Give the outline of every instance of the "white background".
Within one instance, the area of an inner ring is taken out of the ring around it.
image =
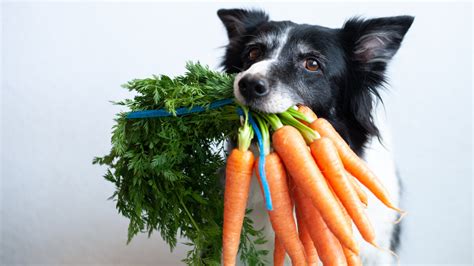
[[[2,17],[1,150],[1,223],[0,264],[144,264],[167,265],[178,264],[186,250],[180,245],[172,255],[157,233],[150,238],[138,235],[129,246],[125,246],[127,221],[116,212],[114,202],[106,200],[114,190],[113,185],[101,178],[106,169],[90,164],[93,156],[106,154],[110,147],[110,134],[114,115],[119,109],[107,101],[122,99],[128,95],[119,85],[133,78],[146,77],[154,73],[181,74],[186,60],[199,60],[216,68],[226,42],[226,32],[215,14],[218,7],[264,7],[274,20],[287,20],[338,27],[349,17],[359,15],[370,17],[408,14],[417,16],[389,70],[391,89],[385,96],[387,115],[393,131],[397,163],[404,182],[404,206],[410,212],[404,223],[401,256],[403,264],[470,264],[472,260],[472,53],[472,8],[471,4],[419,3],[404,2],[395,4],[353,3],[230,4],[206,3],[155,4],[151,3],[7,3],[3,4]]]

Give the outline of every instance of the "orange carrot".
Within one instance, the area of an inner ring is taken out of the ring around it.
[[[325,266],[339,265],[347,265],[347,263],[343,252],[342,245],[328,227],[322,217],[318,209],[313,206],[310,198],[303,193],[301,187],[295,189],[294,197],[296,202],[296,206],[300,211],[303,220],[315,246],[320,259]],[[346,224],[344,220],[342,224]]]
[[[317,266],[318,264],[319,259],[316,248],[315,247],[307,228],[306,227],[305,222],[304,224],[303,219],[300,208],[296,208],[296,213],[298,228],[299,236],[305,250],[306,260],[308,265],[311,266]]]
[[[362,263],[359,255],[355,254],[353,251],[348,248],[344,246],[342,246],[343,252],[347,262],[348,266],[352,266],[353,265],[355,266],[362,265]],[[345,209],[340,201],[339,200],[340,207],[343,209],[344,213],[347,223],[351,224],[352,226],[352,222],[351,219],[349,215]]]
[[[344,246],[342,246],[343,252],[346,259],[347,263],[348,266],[355,265],[353,266],[358,266],[362,265],[362,263],[359,255],[355,254],[353,251],[348,248]],[[351,228],[351,233],[352,231],[352,221],[349,214],[348,213],[340,200],[336,195],[335,192],[331,186],[330,185],[331,191],[332,192],[334,196],[335,195],[338,202],[339,207],[341,208],[344,214],[345,219],[348,224],[350,224]]]
[[[355,254],[353,251],[348,248],[344,246],[342,246],[343,252],[347,262],[348,266],[352,265],[357,266],[362,265],[362,263],[359,255]],[[352,221],[349,214],[348,213],[344,207],[341,201],[336,197],[338,201],[339,206],[343,211],[346,222],[351,225],[351,233],[352,231]],[[332,187],[330,187],[333,194],[334,195],[336,195]]]
[[[348,248],[344,246],[342,246],[343,252],[347,262],[348,266],[361,266],[362,264],[361,260],[359,255],[355,254],[353,251]],[[340,207],[343,211],[346,222],[350,224],[351,226],[351,232],[352,230],[352,221],[349,214],[343,206],[342,202],[336,197],[338,201]],[[335,195],[335,191],[331,188],[333,195]]]
[[[273,141],[273,146],[276,151],[283,161],[297,187],[302,189],[303,193],[310,198],[312,203],[319,211],[327,225],[338,239],[346,246],[358,254],[359,250],[355,240],[352,236],[349,226],[345,223],[342,211],[338,208],[338,204],[331,192],[323,176],[317,166],[306,144],[304,139],[296,128],[289,126],[284,126],[275,131],[272,137]]]
[[[343,212],[346,223],[349,225],[351,233],[352,235],[352,221],[349,214],[338,197],[337,196],[333,188],[329,185],[331,192],[336,199],[338,203],[339,207],[341,210]]]
[[[290,257],[293,265],[306,265],[304,248],[299,239],[298,234],[293,216],[293,206],[289,191],[286,172],[280,157],[275,153],[271,153],[265,157],[265,170],[273,205],[273,210],[269,211],[270,220],[274,231],[279,241],[283,244],[284,248]],[[258,178],[259,176],[258,167],[256,167]],[[256,165],[258,165],[258,159]]]
[[[299,112],[303,114],[311,121],[310,123],[314,122],[317,118],[318,119],[317,115],[308,107],[303,105],[299,105],[298,108],[298,112]],[[302,121],[303,124],[309,125],[309,123]]]
[[[224,265],[235,265],[239,246],[242,226],[246,208],[252,174],[254,159],[253,153],[250,151],[242,151],[238,149],[234,149],[231,153],[227,160],[226,171],[226,180],[224,198],[224,211],[223,234],[223,261]]]
[[[353,187],[357,194],[360,200],[364,205],[366,208],[368,204],[368,197],[366,193],[362,188],[356,178],[346,171],[346,173],[348,176],[353,186]]]
[[[349,146],[328,121],[320,117],[309,126],[318,132],[322,136],[330,138],[336,146],[345,168],[375,195],[383,203],[388,207],[399,212],[404,212],[392,204],[387,191],[380,181],[364,162],[351,150]]]
[[[351,250],[345,247],[343,247],[343,250],[347,263],[348,266],[362,266],[362,262],[359,255],[356,254]]]
[[[306,261],[309,266],[314,266],[318,265],[319,258],[316,249],[309,233],[303,220],[302,214],[300,209],[295,207],[295,212],[297,220],[298,232],[300,240],[304,247],[305,251]],[[289,175],[288,177],[288,182],[290,191],[290,195],[293,200],[293,205],[295,205],[294,194],[296,187]]]
[[[274,266],[283,266],[284,264],[286,252],[284,247],[282,243],[281,243],[276,235],[275,234],[274,243],[274,251],[273,256],[274,262]]]
[[[358,196],[354,189],[352,184],[347,176],[343,165],[341,161],[337,150],[332,141],[329,138],[323,137],[322,138],[315,140],[310,146],[312,154],[321,170],[333,189],[337,197],[341,202],[345,209],[349,214],[364,239],[371,244],[375,244],[375,233],[371,224],[362,206]]]

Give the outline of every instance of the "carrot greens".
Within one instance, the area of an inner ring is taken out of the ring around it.
[[[220,265],[222,245],[223,197],[222,170],[225,164],[226,152],[224,142],[229,138],[235,140],[239,123],[235,104],[228,105],[202,112],[197,115],[190,115],[136,119],[127,119],[128,111],[137,111],[163,109],[175,115],[177,108],[200,106],[206,108],[213,102],[224,99],[232,98],[232,88],[233,76],[213,71],[199,64],[189,63],[185,75],[172,78],[164,75],[130,81],[123,87],[135,94],[133,98],[114,103],[126,107],[127,111],[117,114],[113,128],[111,141],[112,147],[109,153],[101,157],[94,158],[93,163],[108,166],[104,178],[115,185],[115,191],[110,198],[115,201],[118,212],[129,219],[128,242],[137,234],[144,232],[151,236],[156,230],[168,244],[172,251],[180,240],[191,247],[183,262],[194,265]],[[248,216],[248,209],[243,225],[241,247],[241,259],[250,266],[261,263],[266,251],[258,246],[266,242],[260,229],[255,228]]]

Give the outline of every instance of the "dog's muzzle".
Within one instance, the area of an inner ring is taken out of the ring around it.
[[[270,90],[268,83],[261,75],[247,74],[242,77],[238,83],[238,88],[241,94],[245,99],[247,101],[251,101],[264,96],[268,94]]]

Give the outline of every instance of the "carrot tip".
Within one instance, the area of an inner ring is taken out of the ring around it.
[[[397,212],[403,216],[406,214],[406,211],[403,210],[394,206],[390,203],[390,204],[387,205],[389,208]]]
[[[376,248],[381,251],[390,253],[391,255],[395,257],[397,261],[397,265],[400,265],[400,257],[393,251],[392,250],[383,248],[379,246],[374,242],[370,242],[370,244]]]
[[[393,224],[397,224],[401,222],[404,217],[408,214],[408,212],[400,210],[399,214],[400,212],[400,214],[399,218],[393,222]]]

